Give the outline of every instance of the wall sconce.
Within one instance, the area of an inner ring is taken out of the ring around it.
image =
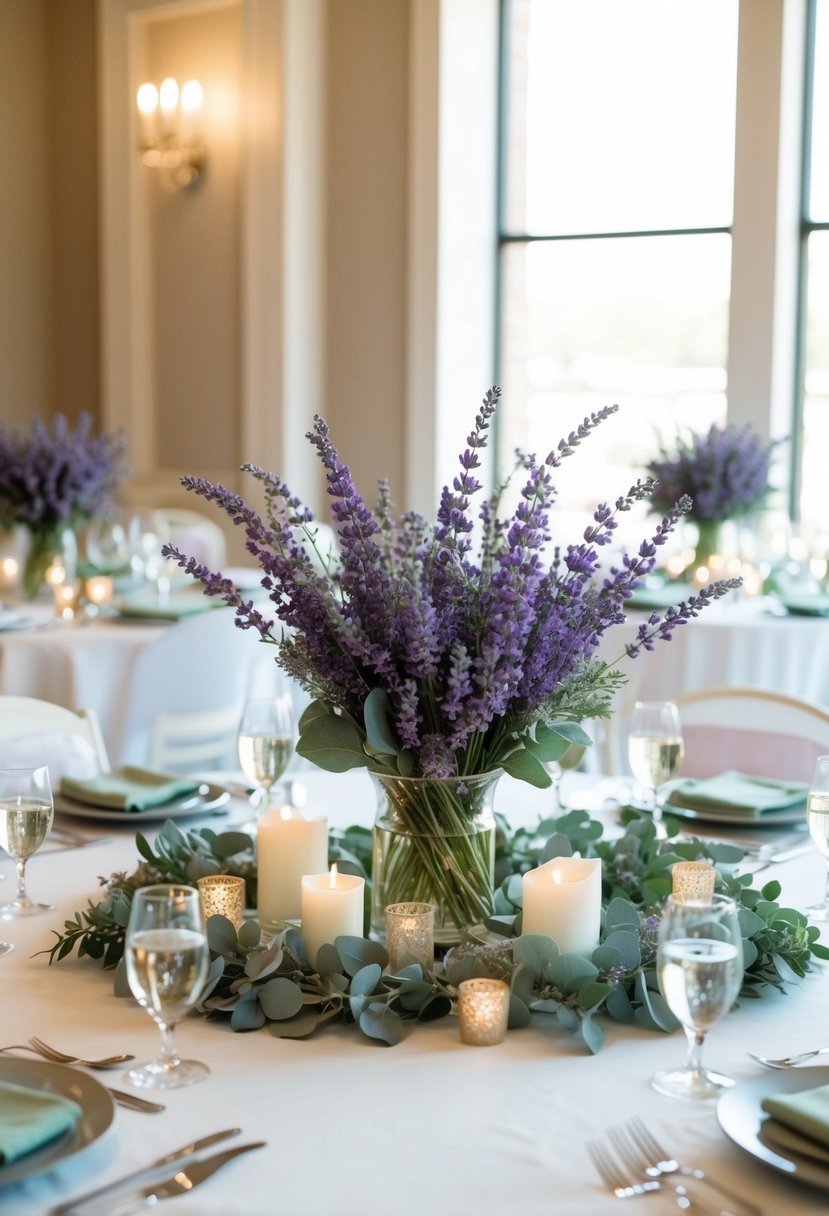
[[[180,87],[174,78],[168,76],[159,87],[149,81],[138,88],[136,100],[139,112],[140,148],[145,166],[161,170],[167,189],[193,188],[200,179],[204,163],[204,149],[201,131],[201,122],[204,100],[202,85],[196,80],[189,80]]]

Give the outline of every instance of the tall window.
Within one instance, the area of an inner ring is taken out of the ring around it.
[[[504,0],[500,247],[500,381],[505,389],[498,442],[500,465],[509,466],[515,447],[544,453],[588,411],[617,400],[623,411],[590,439],[590,459],[565,463],[559,475],[559,509],[579,514],[625,490],[662,438],[725,419],[735,135],[738,0]],[[826,292],[829,231],[820,233],[824,273],[816,272]],[[829,219],[829,168],[825,166],[824,218]],[[824,352],[829,354],[829,333],[823,324]],[[829,294],[823,295],[824,320],[829,316]]]

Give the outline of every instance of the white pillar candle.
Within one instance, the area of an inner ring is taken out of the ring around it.
[[[585,859],[573,857],[558,857],[523,876],[523,907],[522,932],[547,935],[555,939],[562,953],[590,955],[599,943],[601,908],[601,859]]]
[[[302,922],[301,927],[307,959],[314,965],[320,947],[327,943],[333,943],[338,936],[363,936],[364,916],[364,894],[365,880],[360,876],[338,873],[336,865],[332,865],[330,873],[303,875],[301,882],[301,902]]]
[[[272,928],[287,920],[298,920],[301,914],[301,883],[303,875],[320,873],[328,867],[328,823],[324,815],[305,819],[294,807],[284,806],[261,813],[257,825],[257,890],[258,918],[263,927]]]

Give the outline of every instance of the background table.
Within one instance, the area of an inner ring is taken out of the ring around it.
[[[238,1125],[245,1141],[264,1138],[269,1146],[228,1166],[191,1196],[178,1197],[169,1211],[177,1216],[350,1216],[443,1214],[517,1216],[621,1216],[620,1204],[600,1187],[584,1144],[627,1116],[639,1114],[669,1147],[764,1205],[768,1216],[817,1216],[826,1212],[826,1194],[796,1185],[743,1153],[719,1130],[713,1105],[674,1101],[656,1094],[648,1083],[654,1070],[679,1064],[686,1048],[683,1034],[661,1035],[606,1021],[607,1041],[594,1058],[547,1018],[537,1016],[530,1028],[511,1032],[497,1048],[462,1046],[455,1017],[412,1028],[394,1049],[369,1041],[352,1028],[329,1026],[307,1041],[279,1040],[266,1030],[235,1035],[226,1024],[190,1018],[177,1031],[182,1052],[209,1063],[213,1074],[205,1083],[163,1096],[167,1111],[154,1116],[118,1109],[116,1129],[75,1162],[0,1192],[1,1216],[35,1216],[51,1205],[116,1177],[199,1135]],[[4,1043],[23,1042],[33,1033],[67,1050],[100,1055],[129,1050],[143,1060],[157,1052],[159,1034],[144,1010],[112,994],[112,976],[88,960],[69,959],[52,967],[34,952],[49,947],[52,929],[99,892],[97,876],[134,865],[133,828],[99,824],[114,840],[96,848],[36,855],[28,866],[31,895],[52,897],[56,912],[21,922],[1,922],[0,933],[18,943],[16,951],[2,960]],[[746,1002],[715,1027],[706,1046],[706,1060],[742,1080],[759,1075],[747,1050],[776,1055],[826,1044],[829,974],[820,967],[797,989]],[[335,824],[372,820],[373,794],[365,772],[334,776],[304,773],[311,804],[324,810]],[[824,872],[823,861],[814,853],[776,868],[785,901],[798,906],[820,897]],[[518,824],[549,808],[549,796],[505,779],[499,785],[495,805]],[[649,1197],[628,1203],[630,1214],[669,1211],[667,1202]]]

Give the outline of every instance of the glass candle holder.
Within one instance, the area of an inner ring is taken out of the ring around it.
[[[395,971],[413,962],[418,963],[427,971],[432,971],[434,964],[434,918],[435,906],[428,903],[411,902],[388,905],[385,909],[386,916],[387,942],[390,970]]]
[[[234,926],[238,926],[244,920],[245,902],[245,881],[243,877],[221,874],[203,876],[197,880],[205,922],[210,916],[219,915],[226,917]]]
[[[507,1029],[510,991],[509,986],[503,981],[485,978],[473,978],[461,982],[458,987],[459,997],[459,1020],[461,1041],[467,1044],[479,1046],[494,1045],[503,1041]]]
[[[716,868],[708,862],[696,861],[676,862],[672,868],[672,893],[677,902],[692,899],[697,901],[710,899],[714,892],[716,880]]]

